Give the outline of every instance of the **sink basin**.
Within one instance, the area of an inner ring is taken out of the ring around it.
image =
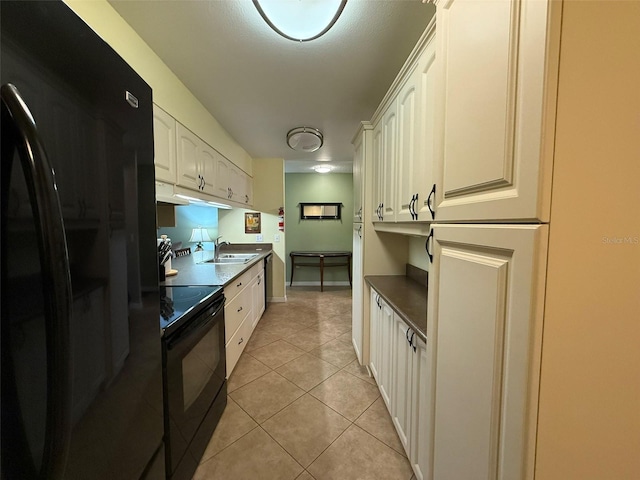
[[[247,253],[224,253],[226,254],[221,254],[219,255],[219,259],[246,259],[248,260],[256,257],[259,254]]]
[[[246,263],[251,259],[247,258],[219,258],[217,259],[212,259],[207,261],[206,263],[221,264],[242,264]]]
[[[243,264],[248,262],[260,254],[241,254],[229,253],[227,254],[222,254],[216,259],[208,260],[207,263],[220,264]]]

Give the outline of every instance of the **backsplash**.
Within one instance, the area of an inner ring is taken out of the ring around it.
[[[192,251],[196,243],[189,242],[193,228],[201,228],[207,231],[210,237],[214,240],[218,235],[219,228],[218,215],[218,209],[213,207],[208,207],[195,205],[175,206],[176,222],[176,227],[163,227],[158,229],[158,236],[165,234],[171,239],[173,247],[177,249],[177,245],[180,241],[183,247],[192,247]],[[213,250],[213,242],[203,242],[203,250]]]

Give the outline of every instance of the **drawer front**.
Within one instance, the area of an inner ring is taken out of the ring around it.
[[[227,343],[236,332],[247,315],[252,309],[252,301],[251,290],[247,289],[238,295],[230,302],[225,305],[225,343]]]
[[[228,284],[224,286],[224,292],[227,302],[228,303],[232,301],[250,282],[252,278],[252,268],[244,273],[239,277]]]
[[[227,379],[230,376],[238,360],[248,341],[251,334],[251,315],[246,315],[243,320],[240,326],[226,345],[226,359]]]

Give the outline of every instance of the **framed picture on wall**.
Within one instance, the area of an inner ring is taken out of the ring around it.
[[[244,214],[245,218],[245,234],[257,234],[261,233],[261,212],[247,212]]]

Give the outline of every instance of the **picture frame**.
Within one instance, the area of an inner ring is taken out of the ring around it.
[[[247,212],[244,214],[245,218],[245,234],[261,234],[261,212]]]

